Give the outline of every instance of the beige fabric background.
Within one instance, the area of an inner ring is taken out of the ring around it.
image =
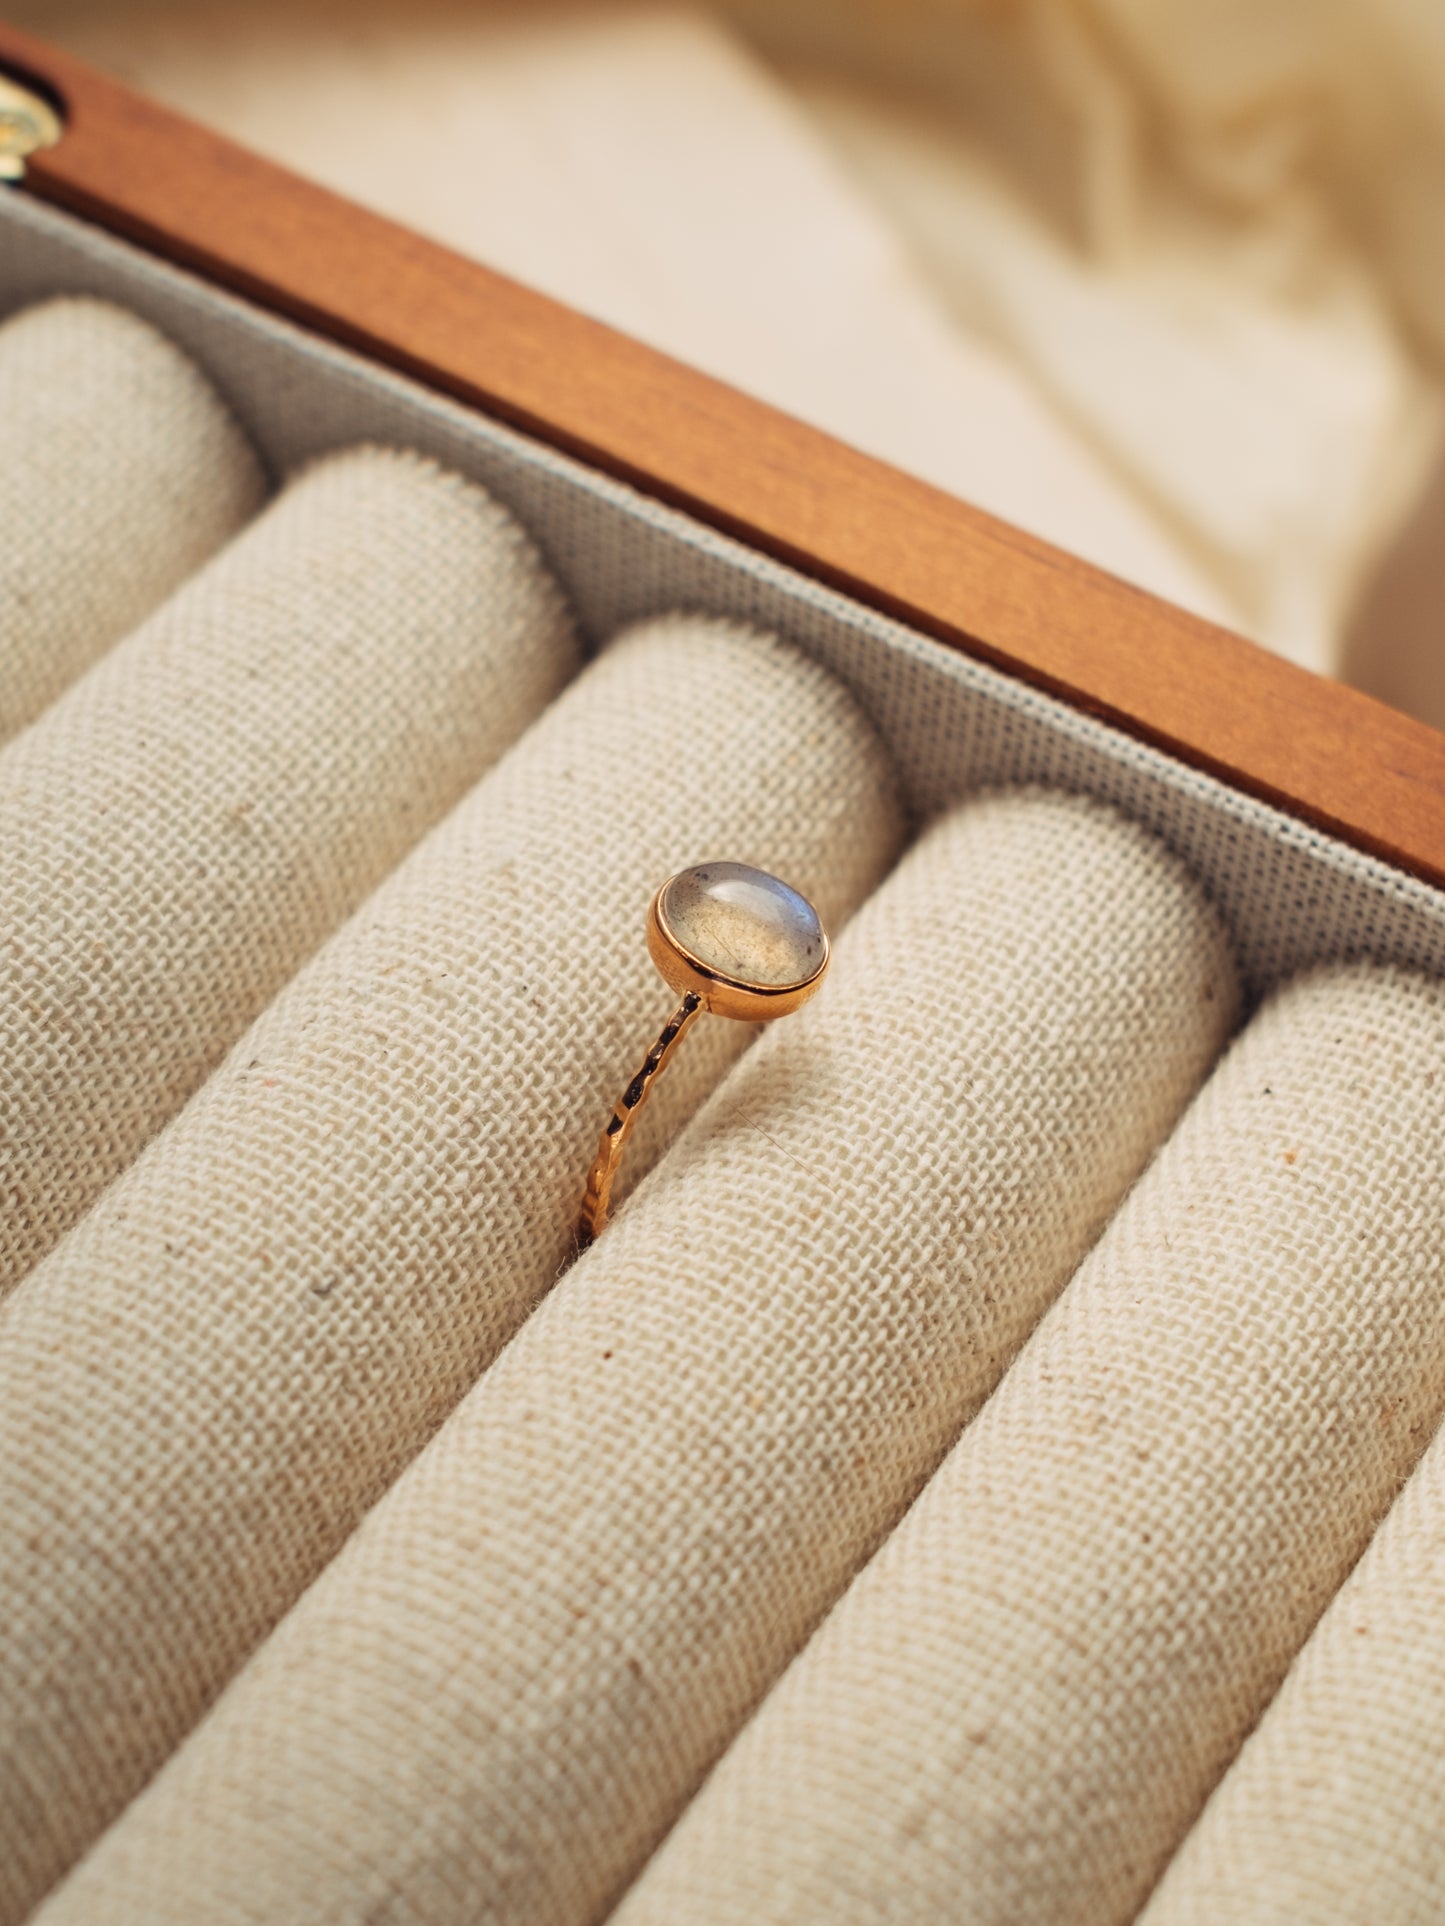
[[[620,1921],[795,1922],[1121,1922],[1128,1920],[1369,1536],[1445,1407],[1445,989],[1393,971],[1328,970],[1286,987],[1251,1023],[970,1431],[719,1768],[618,1915]],[[1248,1906],[1201,1913],[1217,1921],[1252,1917]]]
[[[1180,602],[1445,721],[1445,667],[1434,615],[1445,592],[1440,510],[1425,486],[1441,449],[1445,276],[1437,213],[1445,198],[1445,54],[1435,0],[889,0],[729,0],[708,8],[667,0],[411,0],[9,0],[18,16],[266,151]],[[1427,570],[1402,580],[1392,546],[1415,501],[1428,511]]]
[[[633,633],[594,664],[278,998],[175,1122],[14,1294],[0,1317],[0,1920],[15,1921],[135,1792],[515,1328],[565,1263],[587,1164],[610,1107],[670,1006],[640,940],[649,894],[671,870],[720,849],[797,880],[835,927],[871,889],[897,850],[901,829],[890,770],[871,730],[839,685],[792,649],[721,625],[678,618]],[[708,1025],[657,1097],[664,1129],[681,1118],[748,1040],[746,1025]]]
[[[47,1921],[274,1922],[301,1902],[310,1921],[580,1921],[598,1918],[781,1665],[905,1507],[1085,1250],[1208,1069],[1237,1008],[1233,967],[1218,921],[1189,878],[1154,840],[1095,803],[1018,791],[974,802],[933,830],[842,936],[830,984],[750,1053],[626,1210],[562,1282],[179,1754],[44,1914]]]
[[[563,598],[521,528],[481,490],[410,456],[365,449],[331,459],[294,484],[259,521],[0,754],[0,920],[9,959],[0,990],[0,1294],[25,1273],[174,1112],[302,961],[536,715],[577,664]]]
[[[1429,1926],[1445,1915],[1445,1451],[1438,1435],[1377,1537],[1306,1646],[1278,1696],[1210,1802],[1142,1917],[1148,1926],[1209,1926],[1224,1919],[1242,1926],[1291,1926],[1306,1919],[1316,1926]]]
[[[6,458],[0,466],[0,743],[33,719],[85,668],[201,566],[261,506],[265,484],[256,456],[212,389],[190,362],[144,323],[105,302],[74,299],[47,303],[0,326],[0,418],[4,423]]]

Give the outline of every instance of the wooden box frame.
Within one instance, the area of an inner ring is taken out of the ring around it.
[[[0,68],[52,98],[67,123],[60,145],[34,158],[20,188],[559,448],[883,613],[1025,681],[1432,885],[1445,886],[1445,735],[1356,691],[1294,666],[765,405],[317,186],[105,78],[72,57],[0,22]]]

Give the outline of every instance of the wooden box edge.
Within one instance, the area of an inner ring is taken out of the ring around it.
[[[1363,694],[1288,663],[654,350],[305,180],[101,75],[71,56],[0,22],[0,69],[42,85],[63,108],[67,129],[60,145],[32,159],[24,189],[562,449],[882,612],[1012,674],[1434,885],[1445,885],[1445,735]]]

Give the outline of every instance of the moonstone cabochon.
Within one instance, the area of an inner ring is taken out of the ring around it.
[[[819,973],[827,958],[827,943],[818,914],[803,895],[764,871],[736,862],[711,862],[679,872],[663,887],[657,907],[665,932],[704,969],[736,984],[773,990],[804,985]]]

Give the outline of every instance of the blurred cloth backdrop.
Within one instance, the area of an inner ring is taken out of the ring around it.
[[[369,0],[7,0],[8,16],[294,167],[1314,668],[1345,677],[1445,727],[1445,42],[1441,0],[717,0],[715,5]]]

